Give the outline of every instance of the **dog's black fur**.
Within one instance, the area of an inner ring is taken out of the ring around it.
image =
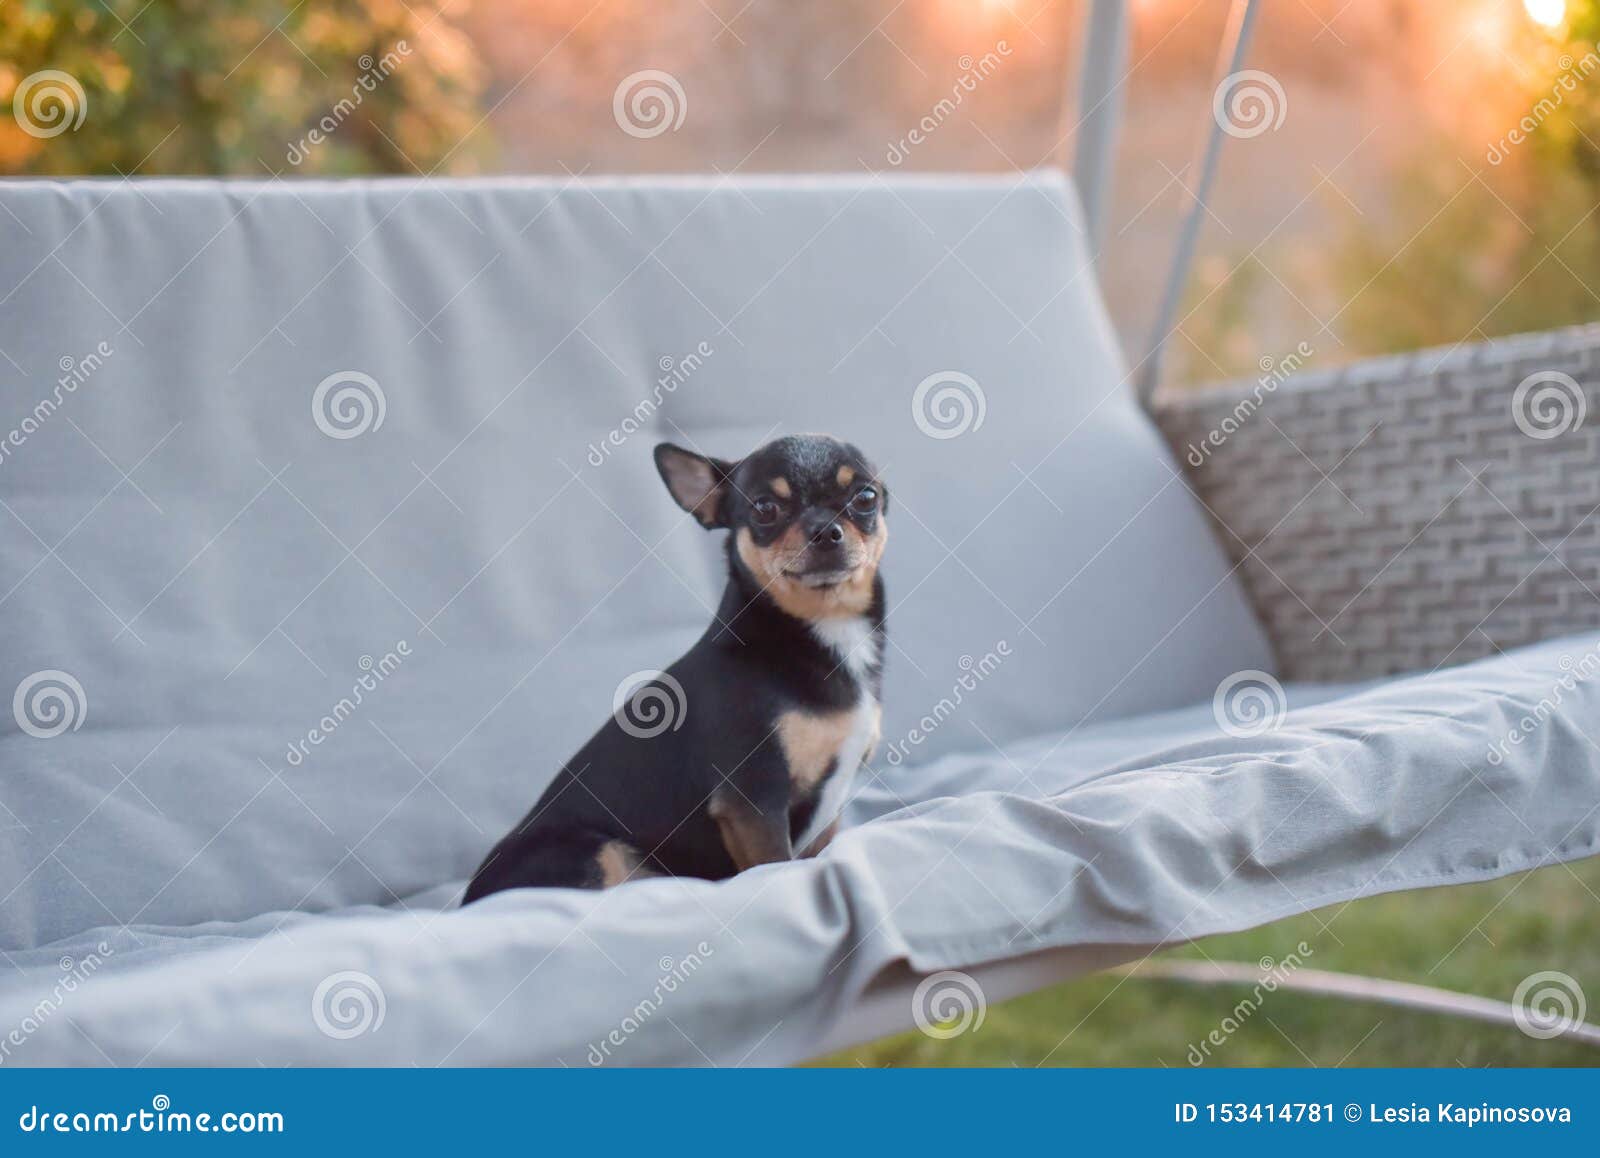
[[[490,852],[466,890],[464,904],[504,889],[532,886],[607,887],[632,878],[664,874],[723,879],[749,866],[815,854],[832,838],[849,779],[877,742],[885,607],[878,565],[887,535],[887,493],[875,469],[856,448],[830,437],[811,435],[777,439],[735,464],[661,443],[655,461],[672,497],[709,529],[726,529],[729,578],[714,623],[682,658],[626,698],[603,727],[559,772],[527,817]]]

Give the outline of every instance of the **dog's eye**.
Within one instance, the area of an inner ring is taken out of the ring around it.
[[[781,511],[779,504],[770,498],[762,498],[755,501],[752,507],[752,518],[755,523],[762,526],[769,526],[777,520]]]
[[[858,491],[851,499],[851,508],[855,513],[864,515],[872,513],[876,509],[878,498],[877,491],[869,487]]]

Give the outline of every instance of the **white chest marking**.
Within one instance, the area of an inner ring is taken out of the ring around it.
[[[869,622],[863,617],[814,621],[811,626],[814,635],[834,653],[859,686],[859,697],[852,712],[849,732],[839,748],[833,773],[823,782],[812,819],[795,844],[796,850],[802,850],[839,816],[848,801],[855,776],[879,729],[880,708],[868,686],[868,669],[879,661],[879,642]]]
[[[811,629],[815,637],[834,654],[857,682],[865,687],[868,668],[880,660],[878,641],[868,620],[863,617],[852,617],[812,621]]]

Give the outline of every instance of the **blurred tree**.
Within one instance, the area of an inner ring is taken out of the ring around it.
[[[0,100],[15,115],[0,117],[0,172],[59,175],[145,172],[252,175],[291,171],[338,174],[473,169],[487,144],[478,108],[484,74],[471,43],[447,18],[448,0],[324,0],[295,4],[253,0],[13,0],[0,6]]]
[[[1566,26],[1554,32],[1533,25],[1515,4],[1493,10],[1499,22],[1477,25],[1485,38],[1472,71],[1462,70],[1464,89],[1443,72],[1429,86],[1419,82],[1402,124],[1400,160],[1360,210],[1331,186],[1317,193],[1330,221],[1325,237],[1305,236],[1275,242],[1265,263],[1237,253],[1214,269],[1200,264],[1188,290],[1187,346],[1175,344],[1176,381],[1202,382],[1222,375],[1253,375],[1262,344],[1261,333],[1306,334],[1320,361],[1340,361],[1600,320],[1600,0],[1568,0]],[[1392,54],[1398,61],[1446,60],[1462,41],[1461,24],[1442,19],[1445,43]],[[1276,326],[1271,311],[1286,300],[1298,307],[1298,317]],[[1271,278],[1253,276],[1270,267]]]
[[[1527,63],[1518,107],[1507,115],[1498,141],[1457,140],[1455,149],[1433,149],[1400,172],[1395,184],[1394,213],[1386,228],[1374,229],[1370,221],[1352,222],[1330,262],[1341,336],[1349,353],[1378,353],[1555,327],[1600,319],[1600,47],[1600,0],[1569,0],[1567,35],[1508,47]]]

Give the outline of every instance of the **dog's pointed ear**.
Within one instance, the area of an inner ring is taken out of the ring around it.
[[[680,507],[691,514],[707,529],[726,527],[726,494],[734,464],[690,451],[669,443],[660,443],[654,450],[655,464],[670,494]]]

